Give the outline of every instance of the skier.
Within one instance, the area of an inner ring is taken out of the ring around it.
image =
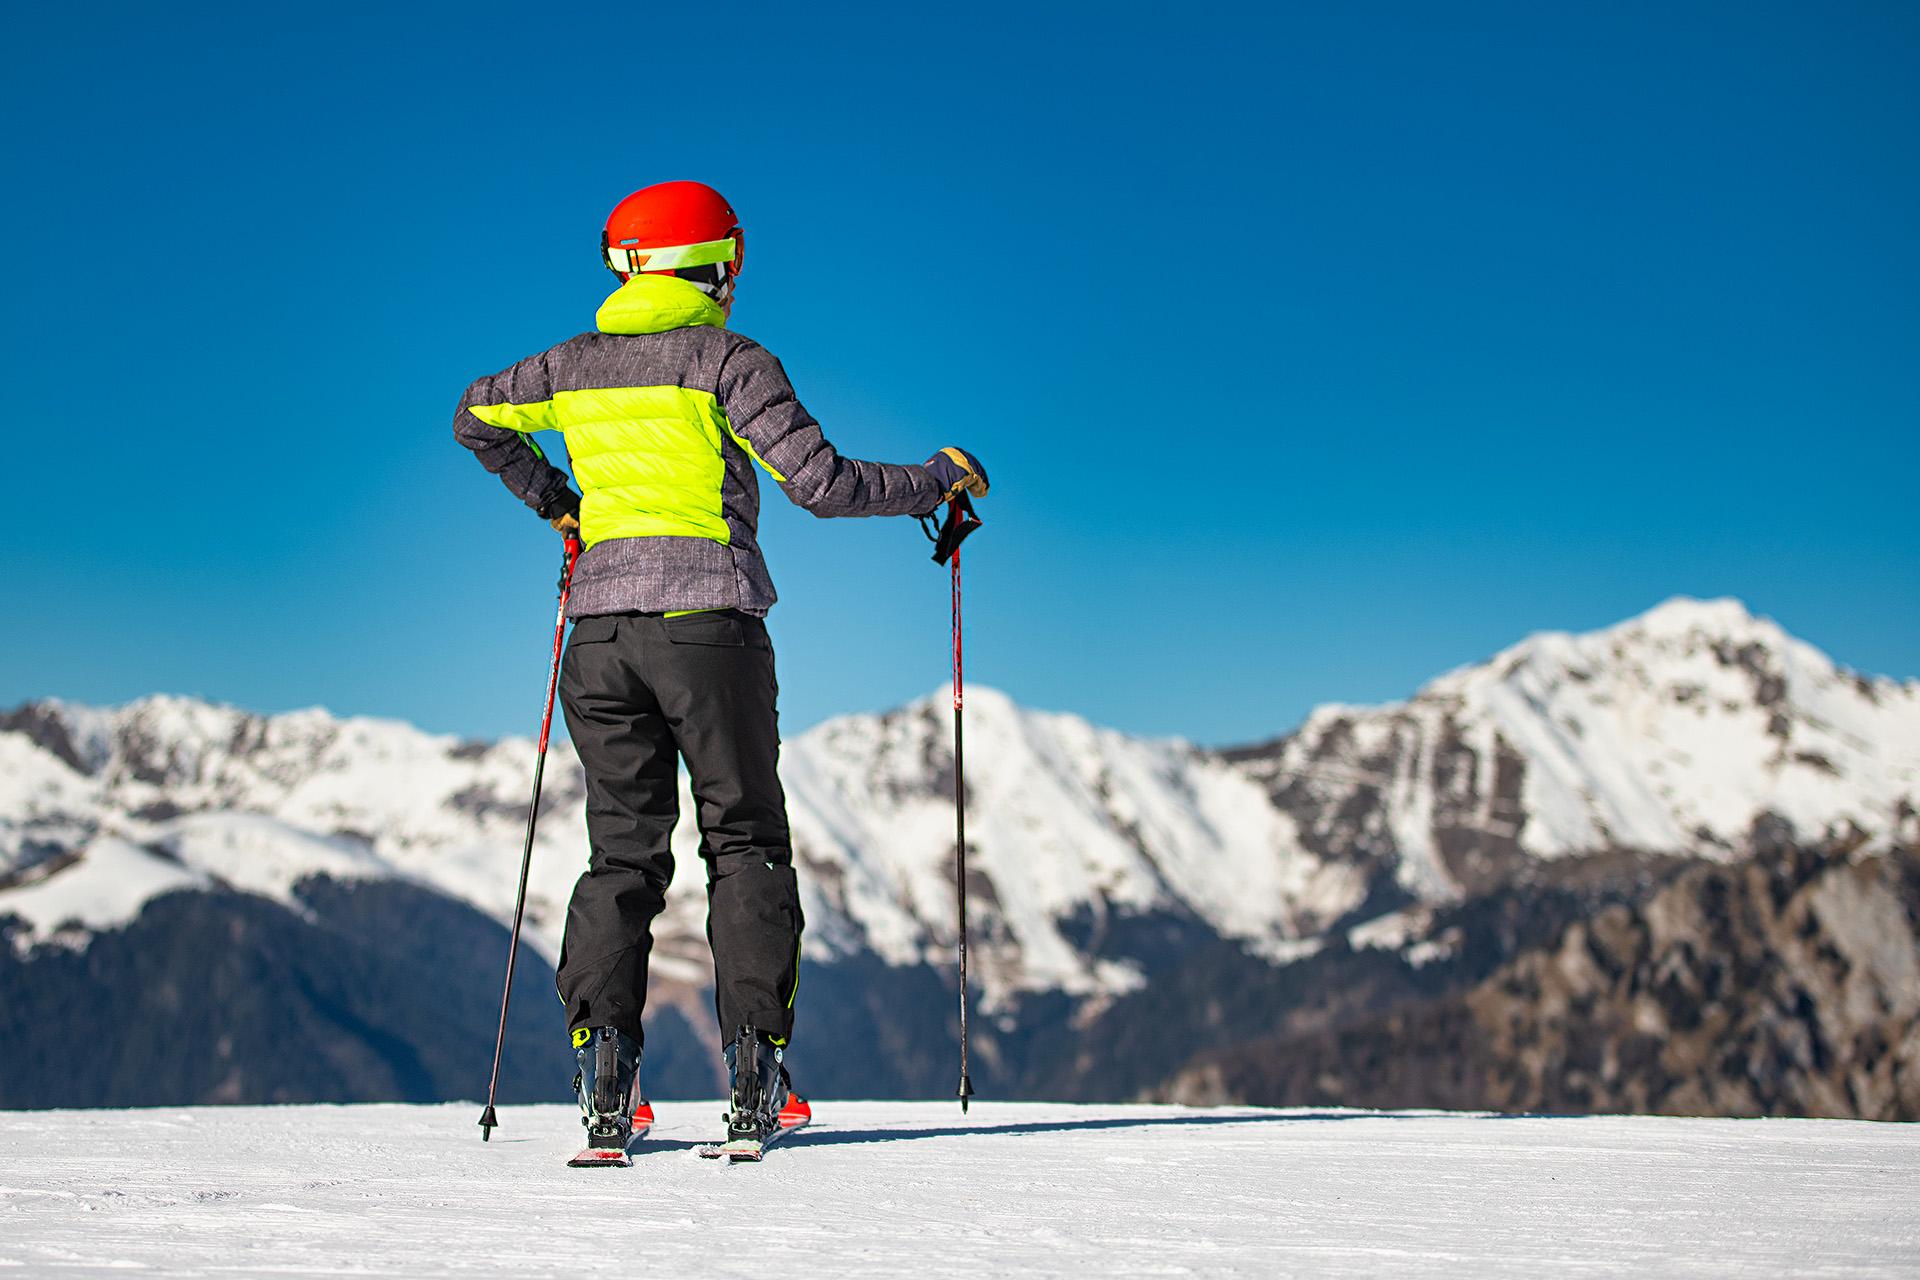
[[[590,862],[572,892],[556,979],[581,1069],[576,1081],[593,1149],[624,1151],[634,1132],[652,920],[662,909],[674,865],[668,839],[678,817],[677,756],[690,773],[706,873],[717,1014],[731,1086],[729,1143],[753,1148],[807,1109],[791,1092],[783,1058],[792,1032],[803,922],[779,777],[774,657],[763,619],[777,598],[757,542],[759,464],[793,501],[817,516],[925,515],[962,492],[985,495],[988,476],[972,453],[945,447],[919,466],[858,461],[839,455],[795,396],[779,361],[758,344],[726,329],[744,258],[744,234],[728,201],[703,183],[679,181],[644,187],[616,205],[602,232],[602,260],[622,282],[597,311],[596,328],[471,384],[453,422],[456,438],[557,531],[582,539],[567,615],[573,620],[559,684],[565,720],[586,774]],[[539,430],[562,431],[579,495],[529,438]]]

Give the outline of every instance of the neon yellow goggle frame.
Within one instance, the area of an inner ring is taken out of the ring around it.
[[[617,246],[607,242],[603,236],[603,259],[610,270],[631,275],[651,271],[664,271],[733,261],[738,254],[738,243],[731,237],[718,240],[679,246],[636,248]]]

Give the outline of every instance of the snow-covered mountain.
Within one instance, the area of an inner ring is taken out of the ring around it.
[[[1533,861],[1619,849],[1728,859],[1748,852],[1756,822],[1784,823],[1804,841],[1859,835],[1879,844],[1920,839],[1920,682],[1859,676],[1732,600],[1674,600],[1615,627],[1583,635],[1540,633],[1485,662],[1441,676],[1407,702],[1373,709],[1323,705],[1298,730],[1272,744],[1228,753],[1245,771],[1265,784],[1308,848],[1337,862],[1389,868],[1399,889],[1418,901],[1442,900],[1507,880]]]
[[[91,932],[126,922],[154,895],[180,888],[228,887],[288,902],[302,877],[407,879],[510,919],[532,753],[530,742],[467,743],[390,721],[334,718],[315,710],[268,718],[188,699],[154,696],[110,711],[42,701],[0,718],[0,913],[21,917],[16,947],[55,941],[80,946]],[[1350,876],[1301,851],[1287,820],[1241,770],[1181,743],[1139,741],[1068,716],[1025,711],[989,689],[970,694],[972,828],[983,977],[992,999],[1023,991],[1095,992],[1128,989],[1142,980],[1138,970],[1093,958],[1076,940],[1075,923],[1090,916],[1168,910],[1194,914],[1224,933],[1266,946],[1298,935],[1352,896]],[[953,938],[951,758],[942,696],[883,716],[837,719],[785,745],[783,763],[809,922],[809,954],[822,961],[867,952],[894,966],[942,960]],[[556,742],[547,769],[529,909],[530,939],[551,957],[557,952],[566,898],[586,856],[582,777],[570,745]],[[691,803],[683,781],[683,820],[674,837],[682,866],[654,953],[666,978],[705,982],[704,905]]]
[[[988,688],[970,691],[971,834],[995,989],[1085,991],[1129,987],[1140,975],[1089,960],[1069,922],[1089,916],[1177,910],[1280,955],[1362,903],[1370,873],[1384,865],[1413,899],[1442,901],[1529,860],[1617,848],[1734,856],[1762,814],[1786,820],[1808,839],[1855,827],[1871,838],[1920,838],[1920,684],[1857,676],[1732,601],[1673,601],[1617,627],[1580,637],[1548,632],[1431,683],[1408,702],[1375,708],[1324,706],[1277,743],[1214,755],[1181,742],[1140,740],[1069,716],[1027,710]],[[306,711],[271,717],[159,695],[111,711],[46,700],[0,716],[0,909],[23,916],[37,938],[123,920],[151,891],[210,882],[280,897],[303,875],[413,878],[503,919],[509,914],[533,747],[522,739],[477,743],[423,733],[403,723]],[[895,965],[942,957],[951,935],[951,756],[944,694],[884,715],[837,718],[786,744],[782,769],[809,896],[810,945],[828,956],[866,948]],[[579,762],[563,740],[549,759],[530,916],[534,942],[554,954],[565,900],[586,851]],[[700,938],[698,876],[678,885],[668,937]],[[697,835],[683,818],[676,851],[697,863]]]
[[[1295,732],[1266,745],[1215,753],[1178,741],[1144,741],[975,688],[968,699],[970,886],[981,997],[1003,1031],[1088,1017],[1139,992],[1205,939],[1224,941],[1263,973],[1329,946],[1390,951],[1410,965],[1449,953],[1433,912],[1590,854],[1742,858],[1757,831],[1870,846],[1920,842],[1920,684],[1857,676],[1733,601],[1674,600],[1614,628],[1586,635],[1544,634],[1432,682],[1404,704],[1319,708]],[[163,695],[109,710],[43,700],[0,715],[0,921],[10,916],[13,955],[86,948],[173,890],[241,891],[310,915],[302,882],[397,884],[439,895],[503,922],[510,917],[532,758],[531,741],[467,742],[392,722],[307,711],[267,716]],[[952,947],[951,749],[944,693],[884,715],[838,718],[786,743],[783,758],[813,964],[855,973],[945,973]],[[586,846],[579,761],[560,741],[549,761],[528,911],[529,941],[551,960]],[[699,1024],[708,974],[696,834],[685,820],[674,838],[682,866],[654,949],[658,994]]]

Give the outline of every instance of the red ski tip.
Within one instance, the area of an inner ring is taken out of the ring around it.
[[[596,1167],[629,1167],[631,1163],[630,1155],[623,1149],[589,1148],[579,1152],[568,1161],[569,1166],[577,1168]]]
[[[809,1123],[812,1117],[810,1105],[802,1098],[797,1095],[791,1095],[779,1113],[778,1121],[782,1129],[790,1129]]]

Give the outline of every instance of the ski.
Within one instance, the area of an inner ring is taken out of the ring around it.
[[[648,1133],[655,1118],[650,1103],[642,1102],[634,1113],[632,1128],[623,1145],[618,1147],[602,1147],[590,1145],[582,1149],[567,1161],[568,1166],[574,1168],[587,1168],[606,1167],[625,1168],[631,1166],[633,1149]]]
[[[791,1125],[783,1125],[771,1131],[763,1139],[740,1138],[721,1143],[702,1146],[696,1149],[701,1158],[711,1160],[725,1158],[731,1163],[751,1163],[760,1161],[765,1150],[787,1135],[805,1127],[805,1121]]]
[[[760,1160],[766,1148],[788,1135],[807,1126],[811,1119],[811,1109],[805,1101],[796,1097],[790,1099],[780,1112],[778,1126],[760,1139],[738,1138],[723,1143],[703,1145],[695,1149],[701,1159],[716,1160],[724,1158],[730,1163],[754,1163]]]

